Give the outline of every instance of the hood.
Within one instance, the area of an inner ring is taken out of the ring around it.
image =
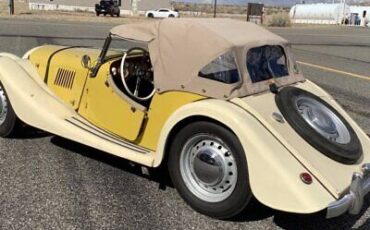
[[[72,47],[53,45],[45,45],[43,46],[37,47],[33,49],[25,55],[31,62],[36,68],[39,73],[40,77],[44,80],[48,77],[47,74],[47,70],[50,66],[51,61],[56,58],[64,60],[69,63],[66,65],[77,65],[75,66],[71,66],[75,68],[79,64],[82,68],[81,61],[83,55],[89,55],[91,59],[91,63],[95,63],[100,53],[100,50],[92,48],[88,48],[73,46]]]
[[[45,45],[32,50],[28,54],[28,59],[35,67],[38,72],[40,77],[51,90],[52,91],[67,104],[69,104],[72,108],[77,110],[80,104],[82,92],[89,73],[89,69],[85,68],[82,63],[82,57],[87,54],[90,58],[92,67],[94,65],[100,52],[98,49],[79,47],[70,47],[50,45]]]

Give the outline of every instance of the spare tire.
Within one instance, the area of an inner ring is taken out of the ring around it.
[[[284,117],[297,133],[316,149],[325,155],[332,159],[345,164],[354,164],[362,155],[362,146],[354,130],[341,114],[330,105],[319,97],[307,91],[294,87],[286,87],[281,89],[275,98],[277,105]]]

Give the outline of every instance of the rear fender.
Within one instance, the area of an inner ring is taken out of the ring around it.
[[[247,161],[250,186],[254,196],[262,203],[274,209],[290,212],[299,213],[313,213],[325,209],[335,198],[325,189],[321,183],[314,178],[313,184],[308,185],[303,183],[300,178],[300,174],[307,171],[303,165],[259,122],[250,114],[243,109],[229,102],[211,99],[196,102],[186,105],[177,110],[167,121],[161,132],[157,150],[157,155],[153,166],[158,166],[161,162],[166,149],[166,143],[173,128],[180,122],[189,117],[200,116],[206,117],[222,123],[235,133],[242,145],[245,153]]]

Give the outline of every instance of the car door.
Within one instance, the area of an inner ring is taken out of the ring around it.
[[[159,17],[164,18],[168,17],[168,12],[170,12],[166,9],[160,9],[158,13],[159,13]]]
[[[101,66],[96,77],[89,77],[87,80],[86,85],[79,110],[79,114],[96,126],[110,133],[130,141],[132,142],[136,140],[140,133],[142,125],[145,119],[146,113],[145,111],[134,107],[130,102],[119,95],[109,80],[110,76],[109,66],[110,66],[112,62],[108,62]]]

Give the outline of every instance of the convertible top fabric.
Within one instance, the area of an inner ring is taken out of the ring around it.
[[[243,21],[227,19],[180,19],[166,19],[149,23],[121,25],[113,28],[111,32],[112,35],[125,39],[148,43],[151,60],[154,68],[155,86],[159,92],[177,90],[188,91],[211,97],[226,99],[244,96],[257,92],[266,87],[265,85],[257,84],[252,85],[248,76],[244,77],[247,71],[240,73],[242,80],[234,84],[227,84],[199,77],[198,74],[201,69],[220,55],[229,51],[234,52],[236,56],[240,56],[239,60],[245,60],[246,49],[258,46],[267,45],[280,45],[284,47],[287,43],[286,40],[257,25]],[[240,70],[245,66],[245,61],[238,63]],[[282,81],[292,81],[292,79]]]

